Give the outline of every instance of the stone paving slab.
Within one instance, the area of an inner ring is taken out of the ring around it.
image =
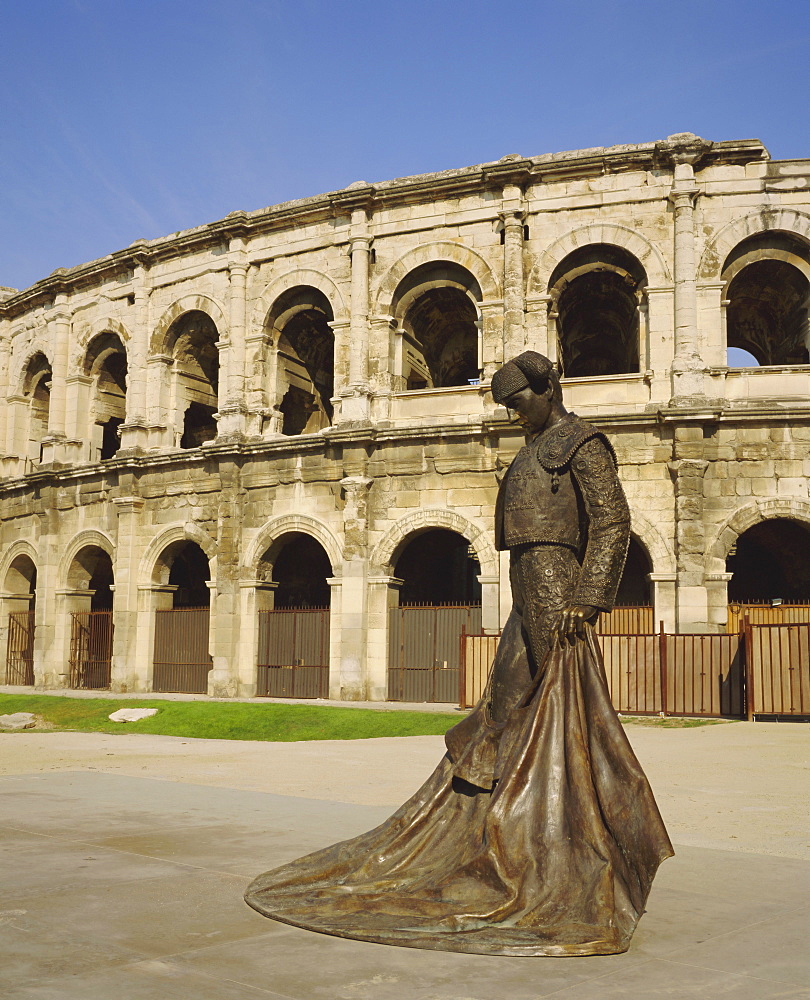
[[[806,945],[810,922],[810,861],[676,845],[677,857],[663,864],[629,954],[579,959],[514,959],[427,952],[335,939],[274,923],[248,909],[241,897],[248,880],[266,868],[366,829],[385,818],[391,808],[84,771],[0,777],[0,848],[3,852],[4,892],[0,911],[0,991],[7,1000],[166,1000],[226,1000],[259,997],[305,1000],[525,1000],[544,997],[584,1000],[619,997],[717,1000],[810,1000],[810,959]]]

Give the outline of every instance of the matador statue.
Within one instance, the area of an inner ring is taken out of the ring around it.
[[[515,413],[527,437],[500,484],[495,515],[496,545],[509,551],[513,602],[480,703],[445,735],[447,753],[421,789],[378,828],[261,875],[250,885],[245,898],[255,909],[274,919],[333,935],[417,948],[515,956],[570,956],[618,953],[627,950],[660,862],[674,853],[650,788],[612,706],[593,624],[615,601],[629,541],[630,517],[611,445],[603,433],[565,409],[556,367],[544,356],[528,350],[492,375],[493,399]]]

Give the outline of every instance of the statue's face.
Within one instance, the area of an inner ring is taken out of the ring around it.
[[[535,434],[544,429],[552,412],[552,392],[550,388],[542,394],[535,393],[531,388],[527,387],[509,396],[504,402],[504,405],[517,414],[517,422],[528,432]]]

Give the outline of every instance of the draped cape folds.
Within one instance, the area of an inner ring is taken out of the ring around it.
[[[599,648],[589,627],[587,638],[569,646],[554,645],[533,687],[496,733],[488,732],[483,706],[448,733],[448,747],[497,738],[497,781],[487,790],[455,776],[452,748],[420,790],[378,828],[259,876],[249,887],[245,898],[254,909],[276,920],[331,935],[415,948],[510,956],[570,956],[620,953],[627,949],[660,862],[674,853],[650,788],[611,704]]]

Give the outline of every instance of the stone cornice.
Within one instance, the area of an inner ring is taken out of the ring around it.
[[[248,238],[323,221],[345,218],[347,226],[352,212],[360,208],[373,213],[375,209],[490,190],[498,191],[508,184],[521,188],[572,177],[660,168],[660,143],[656,142],[546,154],[528,158],[512,154],[494,162],[452,170],[411,176],[378,183],[357,182],[344,189],[248,212],[236,210],[221,220],[150,241],[138,240],[126,248],[69,269],[60,268],[25,290],[2,289],[0,296],[0,318],[16,316],[36,306],[51,303],[57,294],[73,292],[141,267],[148,267],[187,253],[226,248],[231,240]],[[710,143],[697,169],[716,163],[738,164],[770,159],[767,151],[758,139]]]

